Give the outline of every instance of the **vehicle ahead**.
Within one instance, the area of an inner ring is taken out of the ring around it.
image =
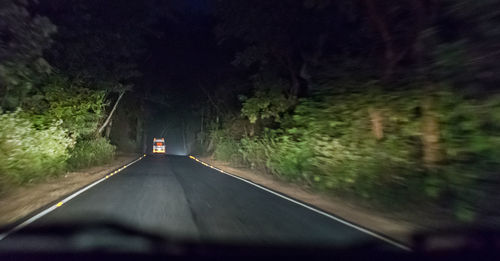
[[[154,138],[153,141],[153,153],[156,154],[164,154],[166,153],[165,146],[165,139],[163,138]]]

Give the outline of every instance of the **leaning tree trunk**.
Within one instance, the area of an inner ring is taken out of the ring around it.
[[[100,135],[106,127],[110,122],[113,115],[117,107],[125,92],[123,91],[121,92],[120,92],[119,96],[112,109],[110,113],[103,124],[98,130],[96,134],[96,135]]]
[[[112,125],[113,122],[112,119],[109,122],[109,123],[106,128],[105,135],[106,138],[109,139],[111,133]]]
[[[422,144],[422,160],[425,167],[429,169],[435,168],[439,164],[445,160],[446,154],[443,148],[440,139],[440,133],[439,118],[436,112],[435,103],[433,96],[435,92],[435,85],[431,82],[427,65],[431,62],[426,54],[426,50],[434,50],[434,46],[424,36],[427,29],[432,28],[436,15],[438,5],[437,1],[411,0],[412,9],[415,19],[415,40],[412,47],[412,52],[416,67],[416,79],[423,82],[426,95],[422,103],[422,120],[421,124]]]

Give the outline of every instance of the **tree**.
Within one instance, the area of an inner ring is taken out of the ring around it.
[[[74,79],[83,79],[90,84],[90,88],[104,91],[111,107],[100,125],[96,130],[95,134],[109,136],[113,116],[124,94],[131,90],[141,73],[138,68],[139,64],[145,57],[144,38],[146,34],[156,34],[149,26],[153,19],[148,14],[158,11],[145,3],[135,2],[124,5],[121,1],[85,1],[77,0],[75,1],[60,1],[48,5],[46,12],[51,15],[60,29],[58,34],[55,38],[54,48],[49,52],[49,60],[64,74]]]
[[[118,105],[122,98],[125,93],[124,89],[123,91],[120,91],[119,95],[112,108],[110,112],[106,118],[104,122],[98,129],[96,134],[99,135],[103,132],[103,131],[110,123],[112,117]],[[109,137],[109,131],[108,134],[105,136]]]
[[[43,80],[26,100],[23,107],[25,113],[31,120],[38,129],[44,129],[56,122],[61,121],[61,127],[67,130],[70,135],[75,138],[86,138],[95,133],[102,118],[105,112],[105,102],[106,92],[102,90],[94,90],[90,88],[90,84],[82,80],[68,79],[70,78],[57,74],[53,74]]]
[[[255,63],[259,63],[259,66],[268,70],[274,65],[278,65],[288,77],[290,84],[288,92],[290,97],[295,97],[301,92],[300,73],[300,56],[298,51],[299,43],[297,35],[300,27],[297,23],[301,19],[303,8],[301,1],[285,1],[218,1],[218,12],[221,21],[215,29],[220,43],[232,37],[242,40],[246,45],[245,49],[237,54],[234,63],[249,66]]]
[[[43,51],[49,47],[52,42],[51,35],[56,32],[56,28],[47,17],[31,14],[28,9],[28,1],[22,0],[5,0],[0,3],[0,89],[1,107],[5,109],[12,109],[22,104],[27,94],[39,80],[43,74],[50,72],[51,68],[43,56]]]
[[[139,3],[123,5],[120,1],[107,1],[103,3],[99,1],[77,1],[60,1],[53,4],[47,12],[58,26],[59,32],[55,38],[54,48],[48,53],[49,59],[55,66],[71,77],[78,77],[94,83],[96,88],[110,88],[119,83],[126,84],[141,74],[137,69],[137,61],[144,52],[141,40],[144,33],[143,27],[145,22],[141,21],[141,12],[145,12],[143,4]]]

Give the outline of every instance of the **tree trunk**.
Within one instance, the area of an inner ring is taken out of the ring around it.
[[[416,66],[417,79],[423,81],[425,91],[428,95],[424,100],[422,106],[422,123],[421,127],[422,139],[422,160],[425,167],[430,168],[434,168],[445,159],[445,154],[440,142],[440,134],[439,119],[434,110],[434,100],[431,95],[435,91],[432,83],[428,82],[428,72],[426,68],[427,63],[425,54],[425,50],[432,50],[433,46],[430,45],[429,41],[423,38],[422,32],[432,27],[435,18],[437,7],[437,1],[432,1],[412,0],[411,2],[415,20],[415,39],[412,48],[413,56]]]
[[[367,8],[369,16],[372,21],[375,25],[376,29],[380,34],[384,43],[384,53],[385,65],[383,77],[384,80],[389,80],[392,76],[394,69],[394,63],[392,62],[395,55],[392,39],[391,35],[386,22],[383,18],[379,13],[373,0],[364,0],[365,4]]]
[[[290,76],[291,85],[290,90],[290,94],[289,98],[291,99],[295,99],[297,98],[299,94],[300,84],[298,76],[293,67],[293,65],[290,57],[287,57],[287,66]]]
[[[210,140],[210,141],[207,147],[207,152],[210,152],[214,150],[214,146],[215,147],[213,138],[211,139]]]
[[[311,68],[313,69],[319,65],[319,61],[323,54],[323,50],[327,39],[328,33],[325,32],[319,35],[315,50],[311,56],[305,53],[302,53],[302,59],[303,61],[300,70],[299,74],[301,78],[305,80],[306,84],[305,89],[308,95],[312,90],[312,77],[310,72]]]
[[[376,139],[379,140],[383,139],[384,135],[383,124],[383,118],[379,110],[374,109],[370,107],[369,112],[372,132]]]
[[[97,134],[98,135],[100,135],[105,128],[109,123],[111,121],[111,117],[112,117],[120,101],[125,93],[123,90],[122,92],[120,92],[119,96],[112,109],[110,113],[105,121],[102,126],[98,129]]]
[[[256,123],[251,123],[250,126],[249,136],[252,137],[254,136],[255,132],[255,127]]]
[[[199,85],[200,89],[204,92],[207,97],[208,100],[212,105],[214,107],[216,111],[216,115],[219,115],[220,111],[219,107],[212,98],[208,91],[200,84]]]
[[[400,51],[397,51],[397,49],[394,45],[394,41],[390,31],[389,26],[386,20],[379,12],[373,0],[364,0],[370,18],[375,25],[376,29],[379,33],[384,43],[384,69],[382,79],[385,81],[389,81],[392,79],[395,69],[398,64],[405,56],[410,48],[408,47],[404,48],[400,48]]]
[[[438,118],[436,114],[432,110],[432,106],[433,102],[431,97],[427,97],[424,101],[423,106],[423,115],[421,128],[422,136],[422,140],[423,160],[424,166],[428,168],[432,168],[436,167],[439,163],[443,161],[444,157],[440,142],[440,131]]]
[[[105,136],[108,140],[109,139],[111,131],[113,120],[112,122],[112,118],[109,122],[109,123],[106,127]]]
[[[425,51],[435,49],[429,39],[424,39],[423,34],[427,29],[432,28],[436,15],[438,6],[437,1],[431,0],[424,1],[420,0],[412,0],[411,3],[415,18],[415,33],[414,31],[415,39],[412,47],[414,61],[415,59],[417,73],[419,78],[425,79],[429,78],[427,76],[426,65],[429,61],[426,60]]]

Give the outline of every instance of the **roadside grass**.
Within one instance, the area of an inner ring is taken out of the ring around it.
[[[72,170],[94,166],[106,163],[112,160],[115,154],[116,147],[110,144],[108,140],[104,138],[100,137],[98,138],[78,140],[74,148],[70,149],[70,156],[67,162],[68,164],[68,168]]]

